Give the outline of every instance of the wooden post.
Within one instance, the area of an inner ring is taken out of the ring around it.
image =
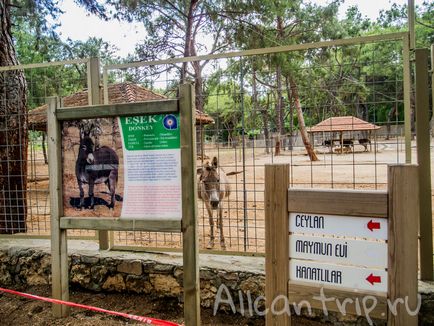
[[[415,310],[417,306],[418,282],[417,278],[418,268],[418,257],[417,253],[418,243],[418,226],[419,206],[418,200],[419,196],[418,192],[418,167],[413,165],[395,165],[388,168],[388,192],[389,196],[388,201],[389,205],[388,209],[389,213],[388,264],[388,276],[389,280],[388,289],[388,297],[391,303],[395,303],[399,299],[403,299],[403,302],[396,305],[396,314],[389,308],[388,317],[388,326],[414,326],[418,325],[418,316],[412,316],[408,313],[405,304],[405,300],[410,309]]]
[[[99,58],[95,57],[91,57],[89,61],[88,66],[88,101],[89,105],[96,105],[101,104],[100,89],[100,63]],[[98,233],[99,246],[100,250],[105,250],[109,249],[109,236],[108,231],[104,230],[100,230]]]
[[[415,19],[416,21],[415,14],[415,1],[413,0],[408,0],[408,8],[407,12],[408,16],[408,24],[410,40],[410,50],[414,50],[416,46],[415,35]]]
[[[432,207],[431,184],[431,177],[430,132],[429,119],[430,115],[429,108],[429,75],[428,71],[429,53],[428,49],[415,49],[416,69],[415,73],[416,85],[416,123],[417,145],[417,152],[419,171],[419,200],[420,220],[420,259],[421,279],[427,281],[433,281],[433,240]]]
[[[50,193],[51,217],[51,245],[52,267],[52,294],[53,298],[69,301],[69,296],[68,260],[67,251],[67,231],[60,229],[60,218],[63,214],[63,200],[61,156],[61,138],[60,125],[56,117],[57,98],[51,96],[48,100],[47,122],[48,126],[48,153],[49,157]],[[53,304],[53,313],[55,317],[66,317],[69,313],[69,307],[57,304]]]
[[[431,85],[434,85],[434,44],[432,44],[431,47]],[[431,119],[430,126],[431,132],[431,136],[434,137],[434,116],[432,116]],[[432,95],[431,95],[434,102],[434,87],[432,86],[431,87]],[[432,110],[434,107],[434,105],[432,105]]]
[[[288,202],[289,174],[289,164],[275,164],[273,165],[265,165],[265,223],[266,241],[265,245],[266,259],[266,286],[265,290],[267,311],[266,318],[266,325],[291,326],[291,321],[290,316],[286,313],[277,315],[272,313],[271,308],[274,299],[282,295],[287,297],[288,293],[289,269],[289,225]],[[274,304],[274,311],[279,312],[285,307],[283,299]]]
[[[184,317],[186,326],[195,326],[201,324],[200,315],[200,284],[199,280],[198,253],[197,218],[197,204],[196,195],[197,191],[196,178],[196,145],[194,93],[194,87],[190,84],[181,84],[179,93],[180,109],[181,163],[182,187],[182,218],[184,279],[183,283],[184,293]]]
[[[404,124],[405,146],[405,162],[408,164],[412,163],[411,142],[412,135],[411,134],[411,76],[410,55],[410,51],[409,38],[408,34],[403,37],[403,82],[404,112]]]

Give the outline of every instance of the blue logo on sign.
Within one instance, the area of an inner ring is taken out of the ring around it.
[[[166,115],[163,120],[163,124],[166,129],[170,130],[174,130],[178,128],[177,123],[178,125],[177,120],[175,116],[170,114],[171,115]]]

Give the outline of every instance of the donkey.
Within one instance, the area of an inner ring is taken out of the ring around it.
[[[218,165],[217,157],[213,157],[211,165],[208,161],[203,167],[197,169],[198,177],[198,196],[205,204],[209,216],[210,232],[210,239],[207,248],[211,250],[214,246],[214,227],[213,210],[217,210],[218,212],[217,226],[220,231],[220,243],[222,250],[225,250],[226,248],[223,230],[222,203],[221,203],[223,199],[229,197],[231,190],[227,177],[242,172],[231,172],[226,174]]]
[[[364,138],[362,138],[358,140],[359,144],[363,146],[364,147],[364,151],[367,152],[368,150],[368,143],[370,146],[371,142],[370,139]]]
[[[118,172],[119,158],[114,150],[106,146],[96,149],[93,141],[89,135],[89,131],[80,130],[80,146],[75,168],[75,171],[80,193],[79,209],[84,208],[84,196],[83,183],[88,184],[88,191],[90,199],[90,208],[93,209],[95,204],[94,197],[94,185],[96,184],[105,183],[109,189],[111,197],[111,203],[107,206],[111,209],[114,209],[115,203],[115,192],[118,179]]]

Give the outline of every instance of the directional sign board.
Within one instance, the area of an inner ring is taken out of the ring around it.
[[[383,241],[371,241],[355,240],[343,238],[334,238],[291,234],[289,237],[290,241],[289,248],[290,258],[310,260],[365,267],[387,268],[387,244]]]
[[[349,289],[355,289],[382,292],[387,292],[387,273],[385,270],[364,268],[349,266],[328,264],[302,260],[290,259],[290,279],[294,281],[299,281],[311,283],[314,283],[321,286],[330,286],[341,287]]]
[[[388,222],[386,218],[382,218],[312,214],[301,212],[290,212],[289,217],[289,263],[290,277],[291,281],[299,281],[352,289],[365,290],[380,292],[387,292],[387,238]]]
[[[387,219],[381,218],[360,217],[346,216],[326,215],[302,213],[290,213],[289,226],[289,231],[295,233],[328,235],[361,238],[369,238],[387,240]]]

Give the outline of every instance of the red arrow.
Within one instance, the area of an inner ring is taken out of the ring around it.
[[[370,220],[367,225],[368,229],[372,231],[372,233],[374,229],[379,229],[381,228],[380,223],[381,222],[374,222],[371,220]]]
[[[371,273],[366,279],[370,284],[371,282],[371,285],[374,285],[374,283],[381,283],[381,276],[375,276]]]

